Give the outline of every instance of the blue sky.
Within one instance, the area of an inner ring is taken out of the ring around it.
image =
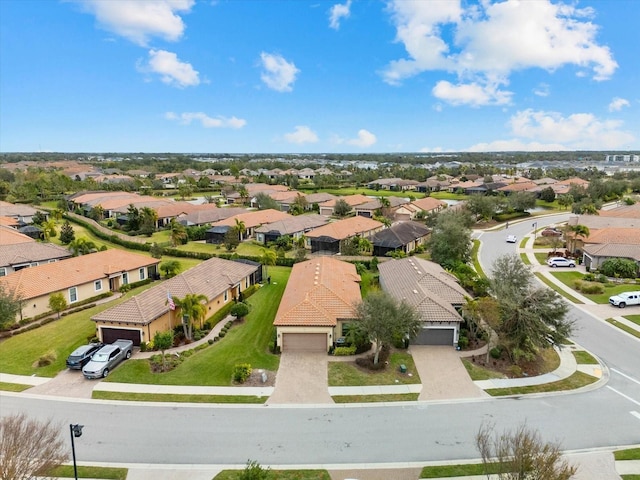
[[[212,0],[0,0],[0,151],[282,153],[333,153],[590,150],[640,150],[640,43],[637,32],[640,4],[637,0],[585,0],[581,1],[515,0],[354,0],[338,3],[326,1]]]

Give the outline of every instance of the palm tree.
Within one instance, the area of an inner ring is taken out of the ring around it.
[[[276,265],[277,253],[273,250],[263,248],[260,250],[261,254],[259,258],[260,263],[266,267],[269,265]],[[265,276],[269,277],[268,276],[268,268],[265,268]]]
[[[188,340],[193,340],[193,324],[197,322],[201,326],[203,320],[207,311],[208,298],[202,294],[188,294],[183,298],[173,298],[175,304],[182,314],[183,320],[183,329],[185,336]]]
[[[69,244],[68,248],[72,252],[73,256],[85,255],[97,250],[95,243],[86,239],[85,237],[81,237],[73,240]]]
[[[589,229],[586,225],[576,224],[578,225],[569,226],[567,230],[573,233],[571,240],[572,240],[572,246],[571,250],[575,253],[578,236],[585,238],[589,237],[590,233]]]
[[[235,226],[234,228],[238,235],[239,240],[242,241],[243,239],[243,235],[246,229],[246,225],[243,221],[236,218],[235,221]]]
[[[187,233],[185,228],[181,223],[177,222],[175,218],[172,218],[169,225],[170,233],[170,237],[171,243],[173,247],[183,243],[187,238]]]
[[[239,187],[238,186],[237,191],[240,196],[243,205],[245,205],[249,195],[247,188],[243,185]]]
[[[41,225],[45,241],[49,241],[49,239],[56,236],[56,224],[55,220],[51,219],[46,221]]]

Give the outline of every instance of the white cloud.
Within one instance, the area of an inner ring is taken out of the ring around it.
[[[634,135],[622,129],[622,122],[615,120],[601,120],[589,113],[577,113],[566,116],[556,112],[535,111],[531,109],[518,112],[512,116],[509,123],[514,138],[507,140],[499,140],[487,143],[479,143],[469,148],[470,151],[541,151],[568,150],[609,150],[625,148],[629,143],[635,141]]]
[[[300,72],[293,62],[288,62],[280,55],[261,52],[261,59],[263,70],[261,77],[262,81],[271,89],[281,92],[285,92],[292,91],[292,86],[296,79],[297,74]]]
[[[161,79],[164,83],[181,88],[192,86],[196,86],[200,83],[199,74],[189,63],[181,62],[175,53],[170,52],[163,50],[149,50],[149,60],[147,68],[150,71],[161,75]]]
[[[538,96],[542,97],[546,97],[549,96],[550,92],[550,87],[548,84],[544,83],[540,83],[538,86],[533,89],[533,93]]]
[[[446,0],[430,1],[390,0],[389,7],[396,30],[396,40],[404,44],[408,57],[392,61],[382,73],[383,79],[390,84],[399,84],[402,80],[429,70],[443,70],[456,74],[461,84],[475,84],[483,88],[493,85],[506,83],[512,71],[535,68],[553,71],[566,65],[574,65],[582,70],[591,69],[595,80],[604,80],[610,77],[618,67],[609,48],[598,44],[596,38],[598,27],[588,20],[593,11],[546,0],[529,1],[509,0],[498,2],[482,1],[477,5],[462,7],[460,1]],[[446,37],[442,33],[444,29],[452,34]]]
[[[176,41],[182,37],[185,27],[184,23],[178,13],[188,13],[196,0],[116,0],[77,0],[88,11],[95,16],[100,26],[104,29],[126,38],[139,45],[146,46],[151,37],[158,37],[170,41]]]
[[[512,92],[500,90],[498,85],[481,85],[477,83],[463,84],[454,85],[447,81],[442,80],[438,82],[432,91],[433,95],[437,98],[455,105],[460,105],[465,104],[473,106],[496,105],[503,105],[511,103]]]
[[[318,142],[318,137],[316,133],[311,130],[308,126],[296,126],[294,132],[288,133],[283,136],[287,142],[297,144],[314,143]]]
[[[176,121],[184,125],[189,125],[194,121],[199,121],[203,128],[229,128],[238,129],[243,127],[247,124],[246,120],[235,117],[222,117],[224,116],[211,117],[202,112],[184,112],[180,114],[177,114],[173,112],[166,112],[164,116],[166,120]]]
[[[372,133],[364,129],[359,129],[357,138],[347,140],[346,143],[350,145],[359,147],[364,148],[369,147],[375,144],[377,140],[376,136]]]
[[[630,104],[628,100],[622,98],[616,97],[611,101],[611,102],[608,107],[609,111],[611,112],[616,111],[620,111],[623,107],[627,107],[631,105]]]
[[[340,27],[340,20],[343,18],[348,18],[350,15],[351,0],[347,0],[347,2],[343,4],[336,4],[332,6],[329,12],[329,26],[334,29],[338,30]]]

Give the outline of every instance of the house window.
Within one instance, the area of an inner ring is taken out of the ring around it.
[[[128,272],[124,272],[122,275],[122,279],[123,285],[127,285],[129,283],[128,276]]]
[[[224,294],[224,302],[227,302],[228,300],[228,291],[225,291]]]
[[[78,301],[77,292],[77,287],[71,287],[69,290],[69,299],[70,303],[74,303]]]
[[[144,280],[146,278],[145,275],[145,268],[140,268],[139,270],[139,274],[140,280]]]
[[[94,285],[95,291],[101,291],[102,289],[102,280],[98,280],[94,282]]]
[[[0,277],[5,276],[6,276],[6,269],[7,268],[3,267],[1,268],[0,269]]]

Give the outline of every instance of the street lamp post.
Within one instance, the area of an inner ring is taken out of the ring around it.
[[[534,222],[532,226],[533,226],[534,236],[534,243],[536,239],[537,222]]]
[[[70,424],[70,432],[72,449],[72,453],[74,472],[74,476],[75,480],[78,480],[78,475],[77,470],[75,450],[74,438],[82,436],[82,429],[85,425],[75,424]]]

